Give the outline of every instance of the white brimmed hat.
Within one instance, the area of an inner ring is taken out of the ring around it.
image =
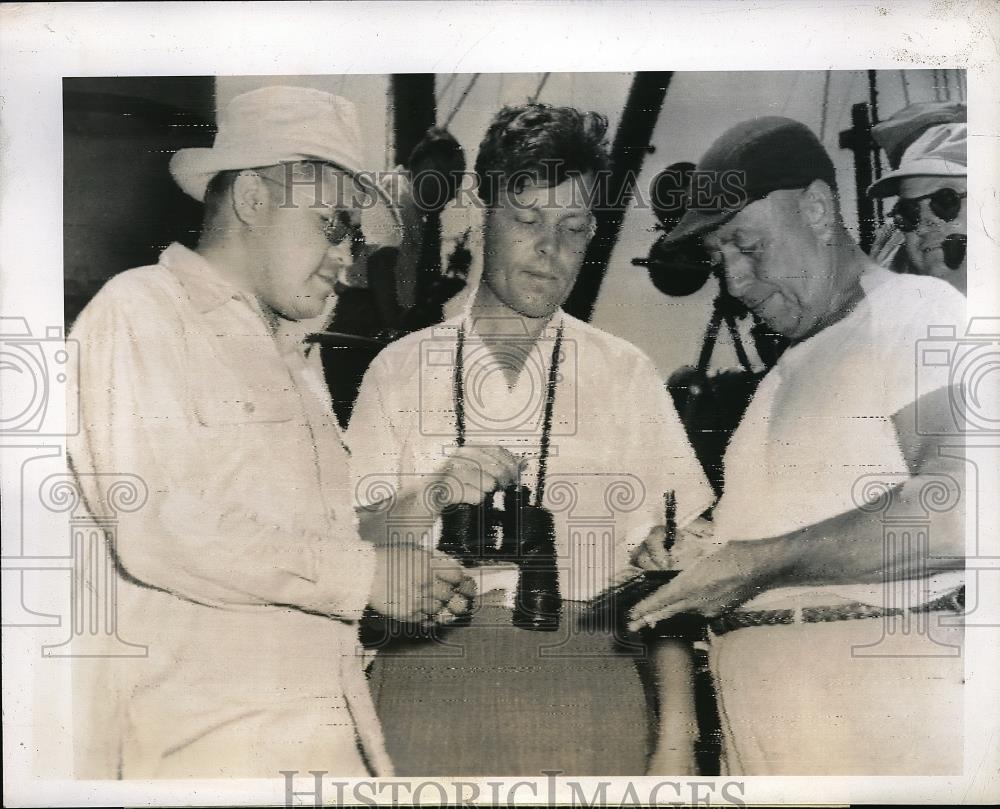
[[[899,168],[886,174],[868,188],[868,195],[877,198],[898,195],[900,180],[906,177],[921,176],[965,177],[967,173],[967,123],[949,123],[932,127],[920,136],[903,154]]]
[[[236,96],[218,115],[217,133],[212,148],[189,148],[180,150],[170,159],[170,172],[182,190],[199,201],[203,201],[208,183],[218,172],[276,165],[286,161],[314,160],[332,164],[354,175],[363,170],[362,138],[355,107],[349,100],[316,89],[288,86],[268,86]]]

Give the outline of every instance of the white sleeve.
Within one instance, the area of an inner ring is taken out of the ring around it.
[[[79,344],[79,356],[70,369],[70,386],[78,394],[81,430],[68,440],[70,458],[91,513],[101,514],[112,500],[114,475],[124,471],[143,480],[149,492],[144,508],[121,517],[112,551],[123,572],[138,582],[210,606],[284,604],[325,613],[358,618],[366,602],[375,564],[373,550],[358,540],[352,526],[331,538],[295,524],[293,513],[280,523],[255,513],[253,502],[235,506],[214,495],[226,487],[228,470],[206,463],[196,444],[197,433],[186,400],[190,374],[182,347],[184,326],[165,297],[134,284],[126,286],[113,280],[83,311],[70,337]]]
[[[892,319],[883,333],[875,337],[883,343],[875,346],[883,358],[878,369],[879,382],[885,386],[885,411],[887,415],[895,414],[928,393],[955,383],[954,373],[957,345],[966,332],[966,298],[948,284],[924,277],[919,283],[912,283],[893,296],[893,308],[880,314]]]
[[[652,362],[644,357],[637,367],[628,389],[627,403],[633,420],[626,452],[631,458],[632,467],[638,471],[646,491],[646,500],[642,511],[646,519],[635,520],[626,540],[630,547],[640,544],[653,526],[664,524],[664,494],[672,490],[676,499],[676,520],[678,529],[693,521],[714,503],[714,493],[692,448],[677,412],[661,378]]]
[[[389,495],[387,485],[398,491],[400,486],[400,456],[401,438],[391,398],[393,387],[392,373],[384,352],[374,360],[365,374],[352,413],[345,440],[351,454],[351,477],[355,495],[355,508],[362,508],[383,500]]]

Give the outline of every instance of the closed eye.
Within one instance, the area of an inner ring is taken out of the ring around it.
[[[570,233],[579,234],[586,233],[590,227],[590,223],[586,220],[574,220],[574,221],[566,224],[565,227]]]

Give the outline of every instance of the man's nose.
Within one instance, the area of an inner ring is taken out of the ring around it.
[[[726,282],[726,286],[728,293],[737,298],[743,297],[749,290],[755,279],[753,272],[749,268],[742,266],[744,262],[738,261],[727,261],[724,265],[723,271]]]
[[[549,256],[555,253],[557,249],[557,235],[551,230],[547,229],[543,229],[536,240],[535,247],[536,253],[545,256]]]
[[[354,259],[352,253],[352,240],[349,238],[342,240],[339,244],[333,244],[329,245],[326,256],[327,261],[332,264],[347,267],[353,263]]]
[[[919,200],[920,205],[916,228],[918,232],[932,228],[938,227],[942,224],[942,220],[935,215],[930,207],[930,201],[926,199]]]

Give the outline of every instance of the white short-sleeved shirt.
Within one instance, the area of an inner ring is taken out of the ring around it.
[[[726,451],[724,492],[713,514],[716,542],[751,540],[784,534],[855,509],[880,491],[879,484],[898,486],[910,475],[891,417],[925,394],[949,384],[946,368],[925,365],[918,360],[918,341],[928,338],[930,328],[945,326],[964,334],[965,300],[953,287],[935,278],[895,274],[875,267],[861,276],[865,297],[848,316],[799,344],[790,347],[762,381]],[[748,602],[750,608],[775,606],[792,598],[807,598],[815,604],[844,600],[881,604],[885,595],[882,585],[832,585],[820,587],[776,588]],[[925,582],[927,599],[960,583],[961,571],[935,575]]]
[[[650,360],[633,345],[558,311],[540,338],[533,342],[511,336],[507,351],[518,345],[529,353],[514,387],[510,388],[493,352],[477,337],[474,323],[466,336],[463,354],[467,445],[501,445],[526,460],[521,481],[535,491],[547,379],[559,322],[563,323],[563,341],[555,395],[544,505],[555,513],[561,591],[564,598],[583,600],[594,596],[610,582],[616,570],[626,566],[629,550],[644,539],[652,526],[664,524],[664,491],[676,492],[678,526],[690,521],[712,504],[713,495],[662,382]],[[433,471],[456,445],[454,370],[460,317],[410,335],[389,347],[376,358],[364,379],[347,436],[359,505],[385,499],[387,492]],[[439,520],[425,541],[437,542]]]

